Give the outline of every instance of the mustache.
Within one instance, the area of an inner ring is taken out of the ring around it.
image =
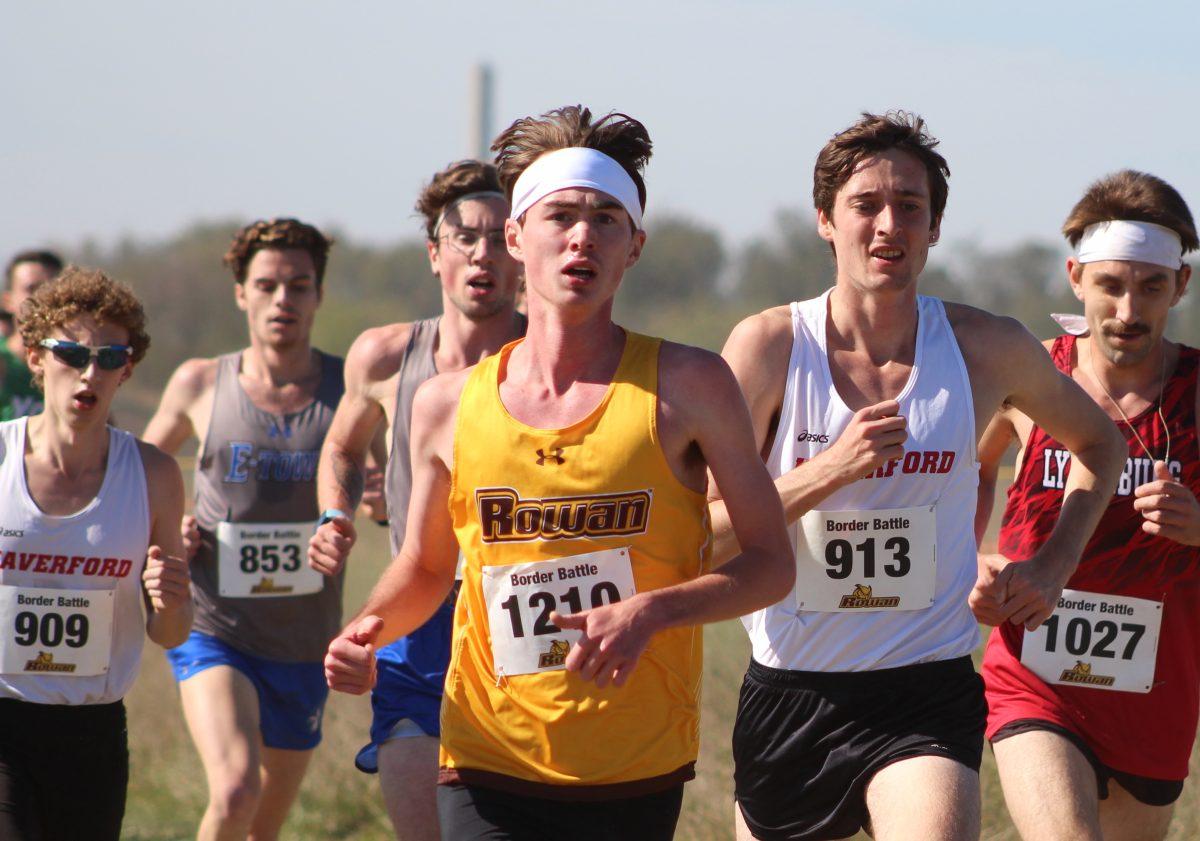
[[[1118,322],[1108,322],[1100,324],[1104,334],[1115,334],[1119,333],[1140,335],[1144,335],[1150,333],[1150,329],[1149,325],[1137,322],[1129,324]]]

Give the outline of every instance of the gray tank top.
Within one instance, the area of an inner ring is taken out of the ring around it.
[[[411,489],[410,432],[413,398],[418,387],[424,382],[437,374],[434,356],[440,316],[413,322],[411,335],[400,364],[395,409],[393,413],[390,448],[385,473],[385,490],[392,557],[396,555],[404,540]]]
[[[342,359],[318,351],[323,369],[314,400],[300,411],[281,416],[262,410],[251,401],[238,382],[241,351],[219,357],[212,414],[206,439],[197,458],[195,478],[195,512],[203,540],[191,566],[195,607],[194,630],[217,637],[234,648],[254,656],[285,662],[320,662],[330,641],[340,629],[344,571],[324,581],[320,590],[312,594],[250,598],[220,596],[216,532],[219,523],[314,523],[319,515],[316,493],[316,472],[320,450],[344,389]],[[307,567],[306,546],[298,564]]]
[[[418,387],[424,382],[437,374],[434,356],[440,316],[414,322],[412,332],[399,368],[395,410],[393,414],[391,444],[385,472],[385,490],[392,557],[397,554],[405,537],[411,488],[410,434],[413,398]],[[525,315],[516,314],[520,335],[524,335],[527,323]]]

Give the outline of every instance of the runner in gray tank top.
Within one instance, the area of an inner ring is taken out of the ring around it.
[[[509,208],[492,166],[464,160],[436,174],[418,198],[417,209],[423,216],[431,267],[443,288],[443,316],[367,330],[352,346],[346,362],[347,390],[323,449],[318,485],[321,507],[352,511],[363,483],[362,465],[379,424],[386,423],[390,441],[385,481],[392,554],[403,544],[411,485],[409,434],[413,398],[419,386],[438,373],[466,368],[524,333],[524,317],[514,313],[514,300],[519,281],[519,267],[504,248],[503,227]],[[372,698],[374,714],[370,743],[355,760],[362,771],[379,771],[385,800],[399,839],[437,839],[438,829],[435,803],[440,703],[449,650],[452,604],[446,603],[422,628],[380,651],[379,681]],[[337,519],[322,528],[309,554],[315,565],[341,566],[356,537],[349,520]]]
[[[326,696],[320,663],[322,643],[336,631],[340,620],[343,568],[315,571],[306,562],[306,546],[319,521],[315,489],[316,462],[343,388],[341,360],[311,348],[312,320],[322,299],[322,282],[330,241],[316,228],[289,218],[256,222],[237,233],[225,260],[235,276],[235,302],[247,315],[250,343],[247,349],[216,358],[188,360],[171,377],[145,438],[172,453],[194,435],[202,444],[197,458],[195,517],[184,517],[183,532],[192,560],[197,621],[188,642],[168,652],[180,689],[185,716],[205,768],[210,797],[197,837],[277,837],[321,734],[321,719]]]

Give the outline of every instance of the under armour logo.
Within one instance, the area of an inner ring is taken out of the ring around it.
[[[538,465],[544,465],[550,459],[553,464],[560,465],[566,461],[562,456],[563,450],[560,446],[559,448],[554,448],[550,454],[546,454],[542,449],[537,449],[537,459],[536,461]]]
[[[286,439],[290,439],[292,435],[292,431],[289,425],[286,424],[282,426],[273,420],[268,429],[268,436],[271,438],[282,437]]]

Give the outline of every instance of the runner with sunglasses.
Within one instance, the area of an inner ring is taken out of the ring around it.
[[[413,400],[419,385],[441,372],[462,370],[524,334],[525,318],[513,311],[521,267],[507,251],[503,227],[510,207],[493,166],[468,159],[436,173],[417,198],[416,210],[422,215],[430,268],[442,287],[442,314],[430,318],[369,329],[351,346],[346,363],[347,390],[323,446],[317,491],[322,508],[353,511],[363,486],[363,470],[369,446],[381,421],[387,425],[389,444],[385,483],[392,554],[398,552],[404,540],[412,481],[409,447]],[[356,766],[369,773],[378,771],[385,801],[397,838],[412,841],[439,838],[436,804],[440,705],[448,662],[454,601],[451,596],[420,629],[379,650],[379,680],[372,693],[371,742],[356,756]],[[315,565],[337,566],[344,563],[357,536],[348,517],[339,517],[319,529],[311,544],[310,558]]]
[[[166,648],[186,640],[192,617],[188,570],[178,526],[184,502],[183,480],[172,457],[107,424],[111,402],[149,346],[142,307],[130,291],[99,272],[70,266],[58,281],[37,291],[22,311],[21,332],[34,382],[44,392],[45,408],[41,414],[0,423],[0,723],[0,839],[118,839],[123,818],[128,777],[128,756],[123,698],[137,674],[145,635]]]
[[[290,218],[256,222],[238,231],[224,260],[234,274],[234,302],[246,313],[250,344],[245,350],[210,359],[189,359],[172,375],[145,437],[174,454],[193,434],[201,443],[196,462],[195,518],[185,521],[195,585],[196,627],[186,644],[168,653],[180,687],[185,716],[205,768],[210,798],[198,832],[200,839],[234,837],[276,838],[297,793],[314,749],[319,742],[326,690],[320,662],[326,644],[340,624],[343,568],[314,570],[306,562],[306,547],[319,519],[315,488],[317,456],[343,390],[342,361],[310,346],[312,324],[323,295],[322,284],[330,240],[314,227]]]

